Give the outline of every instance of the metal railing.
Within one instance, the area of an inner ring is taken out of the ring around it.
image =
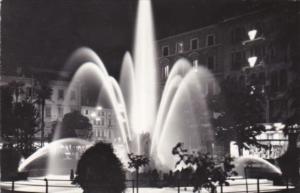
[[[47,193],[51,192],[51,188],[75,188],[80,186],[72,184],[73,180],[53,179],[46,178],[42,179],[30,179],[30,181],[35,181],[40,182],[35,184],[30,182],[29,184],[16,181],[17,180],[11,180],[11,187],[10,192],[14,193],[16,185],[30,186],[35,187],[44,187],[44,192]],[[193,187],[192,182],[180,179],[173,180],[170,185],[170,181],[162,180],[145,180],[141,179],[143,180],[139,180],[140,187],[145,188],[159,188],[168,187],[176,189],[178,193],[180,193],[183,188],[184,191],[188,187]],[[251,182],[248,181],[247,174],[245,178],[238,178],[240,179],[244,179],[246,183],[237,183],[228,185],[232,187],[237,186],[245,186],[244,190],[235,191],[229,192],[231,191],[226,191],[226,193],[234,193],[238,192],[243,193],[255,192],[260,193],[262,192],[261,185],[270,184],[270,182],[266,182],[261,180],[260,178],[256,178],[256,182],[253,182],[253,177]],[[127,189],[130,188],[132,189],[132,193],[135,193],[136,185],[136,180],[126,180],[125,182]],[[284,190],[287,192],[293,188],[287,183]],[[224,193],[224,185],[222,184],[218,186],[220,190],[220,193]],[[70,185],[60,184],[53,184],[53,182],[65,182],[69,182]],[[100,185],[92,185],[99,188],[107,188],[108,185],[98,186]],[[254,186],[252,185],[256,185],[256,192],[252,187],[252,191],[249,190],[249,186]],[[267,189],[268,193],[269,192],[275,191],[279,189]],[[150,185],[150,183],[151,182],[154,184]],[[43,181],[45,183],[39,183]],[[49,182],[52,182],[50,185]]]

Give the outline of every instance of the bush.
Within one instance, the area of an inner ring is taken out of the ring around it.
[[[125,189],[125,173],[121,162],[114,153],[111,144],[100,142],[90,148],[83,154],[78,163],[77,168],[76,177],[74,182],[79,184],[84,191],[84,193],[96,193],[100,192],[107,193],[122,193]]]

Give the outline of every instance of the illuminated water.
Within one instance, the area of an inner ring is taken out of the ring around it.
[[[72,90],[80,88],[86,84],[95,84],[98,88],[98,98],[96,106],[104,103],[110,107],[116,116],[118,129],[116,132],[116,136],[121,138],[122,145],[118,144],[118,148],[123,150],[122,155],[131,152],[142,154],[146,154],[152,158],[156,166],[166,170],[173,169],[175,165],[173,156],[171,152],[172,147],[179,142],[183,142],[188,149],[196,149],[205,152],[211,151],[213,139],[213,134],[209,119],[209,110],[207,106],[206,97],[208,93],[208,85],[217,88],[217,84],[213,76],[210,71],[200,65],[196,68],[191,66],[191,63],[185,59],[179,59],[172,67],[166,82],[162,95],[158,96],[159,83],[157,79],[158,69],[158,64],[156,61],[154,29],[152,19],[151,0],[139,0],[136,24],[134,51],[134,60],[128,52],[124,55],[121,71],[119,83],[112,77],[108,73],[103,63],[98,55],[89,48],[81,48],[75,51],[67,63],[66,68],[73,68],[77,69],[71,80],[68,90],[65,97],[65,103],[70,103],[69,99]],[[58,140],[39,150],[22,163],[20,167],[20,171],[25,170],[41,158],[48,154],[49,160],[47,174],[53,174],[65,166],[67,170],[72,169],[63,163],[58,165],[56,153],[57,145],[68,146],[79,142],[74,139],[69,139],[64,141]],[[54,139],[59,139],[60,133],[56,131]]]

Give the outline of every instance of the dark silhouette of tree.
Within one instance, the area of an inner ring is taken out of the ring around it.
[[[47,100],[51,99],[52,93],[52,89],[49,85],[49,81],[47,79],[43,78],[38,78],[37,84],[35,87],[35,96],[36,100],[35,101],[39,106],[40,113],[41,117],[41,126],[40,124],[41,130],[41,146],[43,146],[45,140],[45,136],[44,132],[45,128],[45,123],[44,119],[45,107],[46,100]]]
[[[264,122],[264,112],[265,100],[261,89],[257,86],[245,85],[242,83],[228,79],[221,84],[221,93],[211,98],[209,102],[210,108],[212,111],[213,116],[211,121],[214,127],[217,141],[221,141],[226,144],[229,144],[229,141],[235,140],[239,148],[240,154],[243,147],[244,148],[249,149],[249,145],[252,145],[260,147],[265,147],[264,145],[259,143],[255,137],[265,131],[265,127],[260,124]]]
[[[128,156],[130,161],[128,162],[129,166],[129,168],[134,168],[136,172],[136,183],[137,193],[138,193],[139,183],[139,170],[140,168],[149,164],[149,159],[144,155],[136,155],[132,153],[128,154]]]
[[[18,151],[24,156],[26,157],[33,153],[35,149],[34,144],[34,135],[39,131],[38,127],[39,119],[39,114],[34,104],[32,103],[30,98],[18,96],[18,101],[14,100],[13,96],[15,92],[15,88],[10,85],[6,87],[1,87],[1,94],[2,98],[1,103],[1,110],[3,127],[2,132],[2,136],[5,140],[5,144],[14,148]]]
[[[11,144],[13,142],[11,142],[14,138],[15,134],[15,130],[13,128],[14,121],[13,110],[13,93],[12,89],[8,86],[5,86],[1,87],[1,130],[2,138],[4,139],[5,143]]]
[[[297,75],[294,80],[289,86],[286,95],[286,99],[289,103],[289,112],[287,117],[284,123],[285,126],[283,130],[285,135],[288,136],[288,149],[278,160],[284,176],[288,180],[290,178],[295,185],[298,182],[300,177],[299,175],[299,171],[294,168],[299,168],[300,151],[300,147],[297,147],[297,141],[299,137],[300,129],[300,81],[299,72],[295,71]]]
[[[125,189],[125,175],[121,161],[118,158],[114,153],[111,144],[103,143],[101,142],[96,144],[90,148],[83,154],[78,163],[77,168],[76,176],[74,182],[79,184],[84,191],[84,193],[96,193],[100,192],[111,193],[122,193]]]
[[[174,148],[173,146],[172,153],[174,155],[178,155],[180,159],[175,163],[175,169],[183,160],[184,162],[184,159],[187,154],[187,149],[184,149],[183,146],[184,144],[180,142],[179,143],[178,142]]]
[[[19,102],[15,104],[14,112],[15,120],[15,127],[17,135],[17,149],[26,157],[30,155],[35,151],[34,142],[34,135],[40,130],[36,127],[38,126],[39,114],[37,110],[34,105],[30,102],[26,100],[21,101],[23,102]]]
[[[72,111],[72,112],[65,114],[63,118],[60,130],[60,138],[77,137],[83,138],[86,139],[90,138],[92,133],[92,125],[87,117],[83,115],[78,111]]]

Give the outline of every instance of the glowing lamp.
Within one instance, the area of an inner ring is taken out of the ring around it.
[[[257,30],[256,29],[252,29],[254,30],[250,30],[248,33],[248,36],[250,40],[254,40],[255,39],[257,34]]]
[[[96,117],[96,113],[94,111],[91,115],[91,117]]]
[[[248,60],[248,62],[250,66],[250,68],[253,68],[254,67],[257,60],[257,57],[255,56],[251,57],[249,57]]]
[[[97,106],[97,110],[102,110],[102,107],[101,106]]]

